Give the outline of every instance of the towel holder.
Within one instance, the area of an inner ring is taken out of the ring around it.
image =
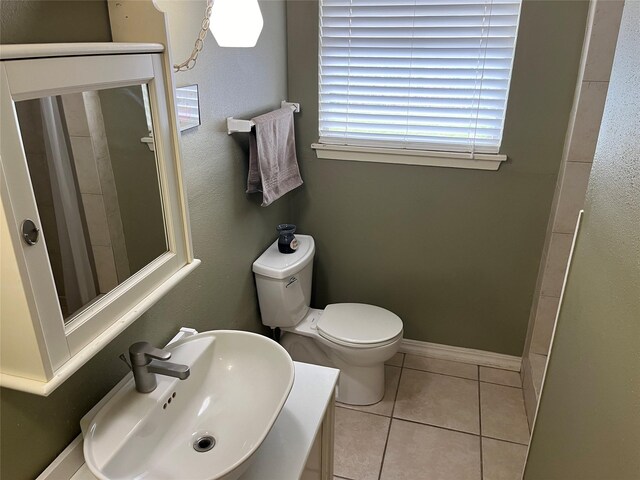
[[[255,124],[252,120],[248,120],[236,119],[233,117],[227,117],[227,133],[230,135],[234,133],[241,132],[250,132],[252,128]],[[296,113],[300,112],[300,104],[285,101],[281,101],[281,108],[290,107]]]

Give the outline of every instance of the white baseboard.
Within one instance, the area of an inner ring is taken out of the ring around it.
[[[521,357],[512,356],[503,354],[473,349],[468,348],[451,346],[407,339],[403,339],[400,348],[400,352],[465,363],[475,364],[483,366],[490,367],[519,372],[521,368]]]

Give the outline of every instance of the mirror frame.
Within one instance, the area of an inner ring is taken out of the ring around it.
[[[39,366],[23,365],[28,361],[17,352],[3,352],[0,379],[1,386],[47,395],[198,265],[199,261],[193,258],[186,202],[181,176],[179,141],[176,132],[177,119],[169,113],[174,110],[170,104],[175,98],[173,92],[167,90],[160,45],[147,46],[146,53],[108,55],[63,56],[50,58],[3,60],[0,66],[0,116],[2,124],[2,135],[0,139],[1,199],[22,284],[29,306],[28,318],[2,318],[2,336],[18,337],[18,331],[24,332],[24,324],[19,328],[12,323],[31,322],[41,356]],[[168,250],[99,299],[89,304],[65,325],[46,248],[46,231],[38,243],[31,246],[23,242],[19,232],[22,221],[29,218],[41,226],[14,102],[55,95],[135,85],[147,83],[148,87],[154,133],[154,139]],[[19,338],[14,338],[15,348],[2,342],[2,347],[20,349]]]

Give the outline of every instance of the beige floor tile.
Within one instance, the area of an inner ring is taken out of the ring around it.
[[[398,352],[390,359],[384,364],[388,365],[402,367],[405,355],[404,353]]]
[[[515,387],[522,388],[521,378],[519,372],[517,372],[499,369],[480,366],[480,381]]]
[[[524,444],[528,444],[529,438],[529,433],[524,404],[523,394],[521,389],[481,382],[480,388],[482,435]]]
[[[478,382],[471,380],[403,368],[393,417],[478,434],[479,429]]]
[[[448,375],[477,380],[478,378],[478,369],[477,365],[468,364],[457,362],[407,354],[405,360],[404,367]]]
[[[389,426],[390,419],[380,416],[343,408],[336,408],[335,417],[334,475],[355,480],[377,480],[379,473]]]
[[[480,440],[478,436],[393,419],[381,476],[381,480],[480,480],[481,476],[480,463]]]
[[[400,377],[401,368],[387,365],[385,367],[385,393],[383,399],[379,402],[375,404],[366,406],[359,406],[349,405],[337,402],[338,406],[375,414],[390,416],[392,412]]]
[[[520,480],[526,458],[527,450],[526,446],[482,437],[482,446],[483,480]]]

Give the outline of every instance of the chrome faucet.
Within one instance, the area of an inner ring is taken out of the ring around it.
[[[149,342],[138,342],[131,345],[129,349],[129,355],[137,392],[143,393],[149,393],[155,390],[157,386],[156,374],[169,376],[184,380],[190,376],[190,370],[189,366],[172,363],[167,361],[171,358],[171,353],[167,351],[155,348]]]

